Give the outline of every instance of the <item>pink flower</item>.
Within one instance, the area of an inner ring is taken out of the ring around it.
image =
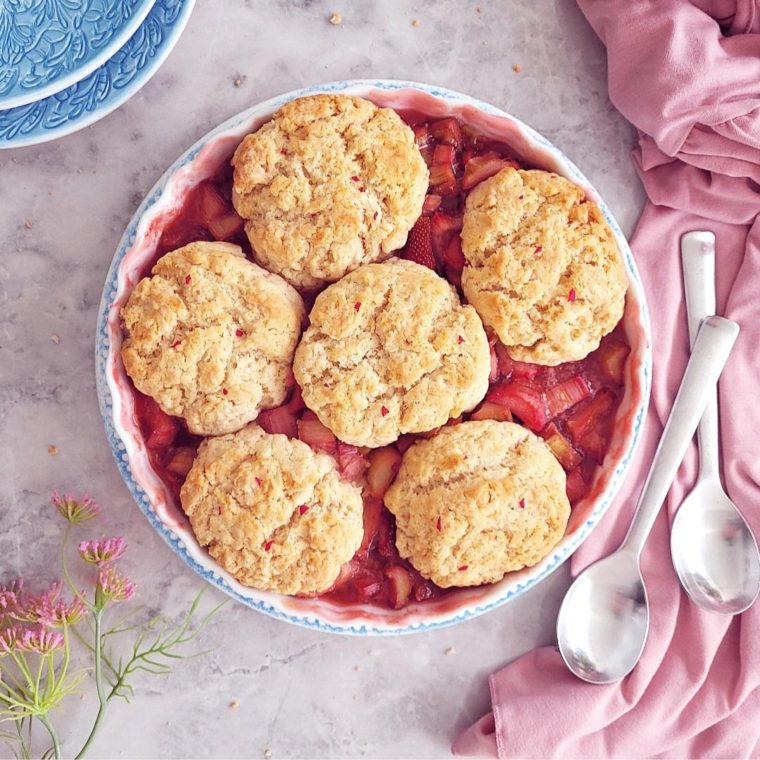
[[[6,615],[10,615],[19,607],[19,598],[23,584],[22,579],[16,579],[8,586],[0,586],[0,618]]]
[[[34,628],[24,630],[16,642],[16,648],[22,650],[36,653],[44,656],[60,648],[64,645],[64,639],[63,635],[55,631],[51,631],[46,629],[41,625]]]
[[[19,626],[15,625],[4,629],[0,629],[0,657],[4,656],[13,652],[18,648],[19,641],[23,633],[23,629]]]
[[[56,508],[60,515],[73,524],[80,524],[89,520],[97,516],[100,512],[100,508],[90,497],[86,495],[80,500],[75,499],[70,493],[62,496],[55,490],[50,501]]]
[[[124,575],[119,574],[117,570],[112,566],[108,565],[100,566],[98,582],[101,587],[103,595],[108,599],[116,602],[127,601],[134,595],[137,585]]]
[[[81,557],[87,562],[100,565],[117,560],[123,555],[126,549],[126,545],[122,537],[113,537],[115,538],[106,539],[99,541],[95,540],[83,541],[79,543],[78,550]]]
[[[75,597],[70,603],[59,596],[62,588],[62,583],[58,580],[43,594],[36,596],[29,596],[23,599],[19,609],[12,617],[28,622],[36,622],[44,625],[53,626],[65,624],[70,625],[77,623],[85,615],[86,607],[79,597]]]

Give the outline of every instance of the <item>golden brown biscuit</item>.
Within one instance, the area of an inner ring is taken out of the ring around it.
[[[325,592],[337,578],[342,564],[350,560],[360,545],[363,534],[363,505],[359,487],[340,479],[333,459],[326,454],[316,453],[305,443],[280,434],[270,435],[253,423],[237,433],[206,439],[201,445],[191,470],[181,490],[181,502],[199,542],[221,566],[245,585],[286,594],[308,595]]]
[[[342,95],[315,95],[291,101],[276,112],[272,120],[244,139],[234,154],[233,202],[239,214],[246,220],[246,230],[258,262],[300,288],[313,288],[336,280],[362,264],[383,259],[404,245],[409,231],[420,214],[428,184],[428,169],[415,144],[413,132],[392,109],[379,108],[365,99]]]
[[[462,306],[453,287],[429,269],[409,261],[396,259],[359,268],[319,294],[310,315],[310,326],[305,332],[295,354],[294,371],[306,404],[340,440],[354,445],[376,447],[395,441],[401,433],[428,431],[473,408],[487,392],[490,365],[489,347],[485,331],[473,307]]]
[[[498,581],[507,573],[535,564],[545,557],[563,536],[571,509],[565,491],[565,473],[544,441],[518,424],[485,420],[445,427],[433,438],[417,442],[405,452],[396,480],[385,494],[385,504],[396,517],[396,544],[402,557],[407,558],[422,575],[442,587],[478,585]]]
[[[151,275],[138,283],[121,313],[125,336],[121,352],[125,367],[138,390],[154,398],[167,414],[184,417],[191,432],[208,436],[236,431],[255,418],[260,410],[282,404],[292,381],[290,366],[305,312],[301,297],[288,283],[247,260],[239,246],[226,243],[195,242],[165,255],[155,264]]]
[[[584,200],[583,190],[564,178],[546,171],[506,168],[478,185],[467,197],[462,233],[462,248],[469,265],[464,270],[461,283],[467,300],[475,307],[486,325],[493,328],[513,359],[550,365],[582,359],[598,347],[602,337],[614,328],[623,315],[627,279],[614,237],[597,204]]]

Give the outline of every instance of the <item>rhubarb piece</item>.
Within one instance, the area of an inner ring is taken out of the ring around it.
[[[395,445],[399,452],[403,455],[404,452],[418,440],[418,436],[411,434],[402,434],[396,441]]]
[[[314,412],[307,410],[297,422],[298,434],[299,439],[306,443],[316,450],[331,454],[335,454],[338,448],[338,443],[334,434],[325,426],[321,423]]]
[[[442,260],[446,249],[453,236],[461,230],[462,224],[462,217],[448,214],[441,212],[436,212],[430,217],[431,223],[431,230],[432,246],[437,258]]]
[[[136,405],[139,417],[143,423],[143,432],[147,449],[164,452],[171,444],[176,436],[179,429],[179,423],[177,419],[166,414],[152,398],[142,395],[136,397]]]
[[[369,455],[369,467],[367,474],[368,491],[373,497],[382,498],[395,477],[401,464],[401,456],[396,448],[387,446],[372,451]]]
[[[288,404],[260,412],[256,420],[257,424],[268,433],[275,434],[284,434],[291,438],[298,438],[298,432],[297,417],[290,412]]]
[[[430,168],[430,186],[435,190],[436,194],[443,195],[452,195],[459,192],[459,185],[452,165],[447,163],[442,163],[438,164],[434,163]]]
[[[571,408],[591,395],[591,390],[588,382],[584,376],[579,374],[565,380],[551,387],[547,388],[546,393],[547,404],[550,418],[554,418]]]
[[[349,480],[353,480],[362,477],[367,467],[367,461],[361,452],[357,447],[342,442],[338,442],[338,459],[341,476]]]
[[[499,421],[503,421],[512,422],[512,415],[508,407],[491,401],[484,401],[478,407],[470,416],[470,420],[478,420],[491,419]]]
[[[408,571],[400,565],[390,565],[385,570],[385,574],[389,581],[388,590],[389,599],[390,603],[394,609],[400,609],[407,605],[412,589],[412,578]]]
[[[502,376],[508,379],[516,379],[531,380],[536,377],[540,369],[539,365],[514,360],[510,357],[506,348],[501,342],[496,342],[495,347],[499,362],[499,371]]]
[[[462,252],[461,241],[459,235],[454,235],[446,247],[443,253],[443,262],[447,272],[451,271],[461,273],[466,263],[465,258]]]
[[[191,447],[180,447],[175,450],[165,468],[172,473],[182,478],[186,476],[192,467],[195,456],[195,450]]]
[[[440,207],[442,199],[440,195],[432,194],[427,194],[423,203],[422,213],[425,215],[429,215],[435,212]]]
[[[466,164],[464,174],[462,180],[462,190],[469,190],[484,180],[489,178],[508,166],[513,166],[513,162],[508,161],[499,157],[496,153],[492,152],[479,156],[472,157]]]
[[[243,231],[244,222],[231,206],[221,195],[214,185],[208,181],[200,184],[197,198],[198,208],[198,216],[203,225],[216,240],[223,241],[229,240]]]
[[[296,415],[305,408],[300,387],[294,382],[290,398],[287,403],[287,408],[292,414]]]
[[[382,513],[377,536],[377,550],[379,555],[386,558],[393,557],[395,548],[395,525],[389,512],[384,509]]]
[[[610,432],[610,426],[608,421],[602,421],[584,435],[578,442],[578,446],[596,461],[600,465],[602,464],[608,448]]]
[[[435,140],[439,142],[455,146],[458,150],[462,144],[462,131],[459,122],[453,117],[447,118],[432,122],[429,126],[430,132]]]
[[[590,432],[612,408],[614,404],[614,397],[610,391],[604,390],[580,406],[565,418],[565,424],[574,441],[578,442]]]
[[[362,542],[357,552],[359,556],[366,557],[376,540],[382,518],[383,504],[380,499],[371,497],[365,497],[364,501],[363,522],[364,530]]]
[[[622,385],[625,361],[630,351],[630,347],[621,341],[614,338],[609,338],[603,340],[599,350],[596,353],[600,368],[601,373],[605,380],[617,385]]]
[[[505,406],[529,428],[535,431],[541,430],[546,424],[549,418],[545,398],[543,392],[519,382],[508,382],[495,386],[489,393],[487,399],[492,402]]]
[[[544,439],[557,459],[566,471],[572,470],[580,464],[582,460],[581,454],[573,448],[572,444],[564,436],[554,423],[550,423],[540,434]]]
[[[578,467],[571,471],[567,474],[566,491],[568,500],[573,504],[577,502],[587,494],[589,488],[581,472],[581,468]]]
[[[434,165],[443,164],[452,167],[456,159],[456,150],[454,146],[441,143],[436,146],[433,153],[433,161]]]
[[[489,384],[493,383],[499,378],[500,374],[498,356],[495,349],[495,345],[490,345],[490,349],[491,367],[489,375]]]
[[[415,142],[421,150],[432,146],[433,142],[432,136],[426,124],[419,124],[413,128]]]
[[[436,261],[432,250],[431,227],[431,218],[427,216],[422,216],[417,221],[409,233],[406,245],[402,257],[409,260],[435,270],[436,266]]]

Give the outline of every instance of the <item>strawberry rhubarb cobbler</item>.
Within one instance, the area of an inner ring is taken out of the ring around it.
[[[243,141],[219,174],[195,186],[163,230],[155,255],[122,310],[123,362],[132,381],[136,413],[153,468],[181,504],[200,544],[241,583],[264,590],[396,609],[439,597],[453,588],[486,584],[541,561],[563,537],[573,506],[587,494],[610,445],[629,347],[620,324],[628,282],[613,236],[598,207],[573,183],[539,167],[525,165],[507,144],[493,140],[454,117],[432,119],[421,113],[380,108],[365,99],[341,95],[316,95],[292,101]]]

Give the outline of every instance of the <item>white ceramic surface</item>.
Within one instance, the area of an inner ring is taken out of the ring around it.
[[[460,622],[489,611],[521,594],[543,579],[571,555],[607,510],[626,473],[634,452],[648,399],[651,368],[646,310],[633,258],[623,235],[602,199],[575,165],[544,137],[513,117],[488,104],[443,88],[401,81],[367,80],[338,82],[311,87],[274,98],[233,117],[201,139],[173,164],[149,193],[126,230],[106,280],[97,335],[96,357],[100,403],[108,436],[122,475],[144,514],[175,552],[205,579],[251,607],[284,620],[330,632],[360,634],[387,634],[421,632]],[[243,136],[262,124],[283,102],[317,92],[342,92],[367,97],[381,105],[420,111],[434,118],[455,115],[491,137],[506,142],[524,162],[558,172],[581,186],[590,198],[599,204],[615,234],[631,282],[623,322],[632,350],[626,366],[626,392],[620,407],[610,450],[587,496],[576,504],[565,537],[541,562],[491,585],[458,591],[439,600],[411,604],[398,612],[365,605],[340,605],[326,599],[296,599],[245,587],[213,561],[198,544],[180,507],[152,469],[134,414],[131,390],[119,354],[121,335],[119,312],[148,262],[152,260],[163,228],[181,206],[190,188],[219,171]]]

